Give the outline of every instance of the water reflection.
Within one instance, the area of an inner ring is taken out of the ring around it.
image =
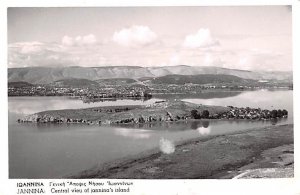
[[[116,124],[110,125],[114,127],[119,127],[133,129],[141,129],[158,130],[177,131],[182,131],[189,130],[189,121],[179,121],[175,122],[162,122],[148,123],[130,124]]]
[[[197,130],[200,134],[201,135],[206,135],[210,134],[210,130],[211,132],[210,128],[204,127],[198,127]]]
[[[120,128],[115,128],[114,130],[115,134],[120,136],[133,138],[134,139],[149,139],[151,136],[151,132],[150,130],[136,129]]]
[[[193,98],[202,99],[220,98],[227,98],[237,96],[241,94],[243,92],[239,91],[217,91],[219,92],[213,91],[206,91],[208,92],[203,91],[202,93],[192,94],[155,94],[154,96],[155,98],[166,99],[195,99]]]
[[[189,122],[191,123],[191,127],[190,125],[191,129],[197,130],[195,129],[198,129],[200,127],[207,128],[209,127],[210,121],[206,120],[196,120]],[[215,120],[214,122],[216,122]]]
[[[274,125],[276,125],[278,123],[278,119],[276,118],[272,118],[271,120],[271,124]]]
[[[199,126],[208,127],[210,122],[207,120],[204,121],[200,120],[195,121],[195,120],[189,120],[185,121],[167,122],[143,123],[139,124],[114,124],[110,126],[116,127],[120,127],[130,129],[144,129],[162,131],[173,131],[171,132],[184,131],[193,129],[197,129]],[[218,121],[213,121],[213,123],[217,122]]]
[[[202,124],[204,128],[208,128],[209,124],[209,121],[202,121]]]
[[[199,120],[197,121],[192,121],[191,124],[191,129],[196,130],[201,134],[199,135],[206,135],[210,134],[211,129],[209,127],[210,121],[206,120]],[[215,123],[218,121],[214,121]]]
[[[8,124],[11,126],[13,126],[13,128],[11,128],[13,131],[17,131],[37,133],[51,133],[69,131],[83,130],[87,131],[89,129],[93,129],[94,127],[82,124],[65,124],[45,123],[16,123],[14,119],[13,123]]]

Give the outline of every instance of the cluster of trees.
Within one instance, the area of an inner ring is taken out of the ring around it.
[[[192,118],[197,119],[201,119],[201,118],[205,119],[209,118],[209,111],[207,110],[203,110],[202,113],[198,112],[198,110],[192,110],[191,113]]]
[[[209,117],[209,111],[207,110],[203,110],[201,114],[198,110],[192,110],[191,113],[191,117],[194,119],[208,119]],[[268,118],[283,118],[281,117],[286,116],[288,115],[288,111],[284,109],[282,110],[278,109],[280,110],[273,110],[270,112],[268,112]]]
[[[278,109],[280,110],[272,110],[271,113],[271,118],[276,118],[277,117],[281,118],[283,116],[288,115],[288,111],[284,109],[282,110]]]

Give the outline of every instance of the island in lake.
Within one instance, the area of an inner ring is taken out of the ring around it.
[[[164,148],[149,150],[137,155],[124,158],[107,163],[101,165],[78,173],[64,176],[64,178],[122,178],[143,179],[150,178],[154,179],[181,178],[270,178],[293,177],[293,125],[280,125],[275,126],[250,129],[246,131],[223,135],[209,136],[202,138],[196,138],[186,141],[177,142],[176,147],[165,140],[161,140]],[[51,110],[28,115],[18,120],[19,123],[87,124],[92,125],[111,125],[116,126],[120,125],[137,128],[143,124],[170,123],[183,121],[228,120],[242,120],[261,121],[275,120],[288,117],[288,111],[284,109],[275,110],[271,110],[256,108],[241,108],[230,106],[211,106],[186,102],[178,100],[161,100],[148,105],[112,106],[95,107],[82,109],[73,109]]]
[[[81,109],[50,110],[25,116],[24,118],[18,119],[18,122],[50,123],[77,123],[105,125],[110,124],[132,124],[179,121],[193,119],[234,119],[257,120],[274,120],[280,118],[288,118],[288,111],[284,109],[274,110],[269,110],[257,108],[239,108],[231,106],[224,107],[222,106],[214,106],[200,105],[182,101],[171,100],[173,101],[158,101],[152,104],[144,106],[115,106],[97,107]]]

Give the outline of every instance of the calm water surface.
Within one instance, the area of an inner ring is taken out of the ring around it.
[[[46,110],[115,105],[141,105],[150,104],[160,99],[169,98],[160,95],[159,99],[153,99],[146,101],[123,100],[92,103],[86,105],[79,100],[62,97],[10,97],[8,101],[9,131],[9,170],[10,178],[58,178],[90,168],[99,164],[127,156],[136,154],[149,149],[160,146],[160,139],[168,140],[172,143],[179,141],[197,137],[201,137],[209,135],[222,134],[250,128],[272,125],[271,122],[255,121],[226,121],[222,120],[185,122],[173,123],[165,123],[149,125],[142,125],[138,128],[122,127],[106,127],[102,126],[39,124],[20,124],[16,123],[16,119],[26,114],[30,114]],[[289,119],[277,121],[277,124],[293,123],[293,102],[292,91],[250,91],[252,92],[226,93],[216,93],[190,97],[176,97],[185,101],[202,104],[227,106],[228,105],[243,107],[258,107],[268,109],[287,109],[289,112]]]

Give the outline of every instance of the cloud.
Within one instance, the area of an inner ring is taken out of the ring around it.
[[[170,58],[170,63],[169,61],[170,65],[178,65],[180,62],[180,55],[178,53],[174,53]]]
[[[137,26],[135,25],[129,28],[126,28],[114,33],[112,40],[118,44],[127,47],[134,47],[145,46],[155,42],[157,38],[157,36],[155,32],[151,31],[149,27],[147,26]]]
[[[197,33],[188,35],[186,36],[184,41],[183,46],[189,48],[198,48],[209,47],[217,45],[219,45],[219,43],[217,40],[213,39],[211,35],[210,30],[205,28],[200,28]]]
[[[62,44],[65,46],[73,46],[74,42],[73,38],[68,36],[64,36],[62,39]]]
[[[290,61],[291,57],[288,53],[284,55],[278,52],[269,50],[247,49],[243,49],[245,50],[240,50],[235,52],[229,53],[226,54],[225,52],[218,54],[220,55],[217,56],[221,58],[223,62],[226,62],[226,65],[223,67],[235,69],[250,70],[286,70],[285,68],[286,64]]]
[[[202,40],[202,46],[206,45],[208,47],[202,47],[195,49],[191,49],[191,47],[183,47],[182,40],[178,39],[160,36],[159,39],[147,39],[144,37],[152,37],[147,32],[153,32],[147,27],[143,32],[139,39],[129,34],[133,32],[132,27],[128,30],[126,42],[127,47],[120,47],[112,43],[112,39],[106,42],[101,40],[101,45],[93,34],[75,37],[64,36],[59,43],[51,42],[51,43],[35,41],[31,42],[8,43],[8,67],[15,67],[42,66],[82,66],[87,67],[116,65],[117,66],[125,65],[146,66],[166,66],[184,64],[194,66],[215,66],[227,68],[250,70],[291,70],[290,64],[292,64],[292,52],[285,52],[290,50],[287,43],[286,37],[276,36],[270,38],[266,37],[244,37],[237,39],[220,37],[223,45],[209,47],[217,40],[213,39],[208,29],[205,33],[196,33],[197,35],[202,34],[206,34]],[[275,44],[278,39],[280,39],[280,44]],[[159,45],[159,41],[164,42]],[[146,47],[140,48],[146,45],[150,45]]]
[[[95,45],[97,43],[97,39],[96,39],[95,35],[91,34],[83,36],[76,36],[75,38],[71,37],[70,37],[66,35],[62,38],[62,45],[67,46],[76,46],[91,45]]]
[[[12,44],[9,44],[8,47],[14,49],[18,49],[19,52],[23,54],[37,53],[41,51],[41,49],[42,51],[45,45],[44,44],[40,42],[35,41],[33,42],[20,42]]]
[[[37,42],[24,42],[12,43],[8,45],[8,67],[22,67],[45,66],[98,66],[105,65],[108,63],[115,65],[109,61],[111,58],[106,59],[105,53],[103,53],[102,45],[98,44],[90,45],[87,47],[81,47],[76,45],[72,46],[75,43],[69,41],[71,40],[65,37],[65,45],[55,43]],[[94,43],[92,36],[86,36],[81,38],[81,44],[90,44]],[[67,43],[70,46],[66,46]],[[77,41],[78,43],[79,37]],[[76,41],[75,39],[72,40]]]
[[[77,43],[80,45],[93,45],[97,42],[96,37],[92,34],[87,35],[82,37],[81,36],[77,36],[75,40],[76,40],[76,44]]]
[[[63,50],[61,45],[53,43],[28,42],[20,42],[18,43],[13,43],[8,45],[8,63],[10,67],[17,67],[40,66],[48,66],[73,65],[73,61],[69,58],[71,57],[69,53]]]
[[[211,54],[209,53],[207,53],[205,57],[205,61],[204,59],[205,64],[210,65],[213,63],[214,59],[213,59]]]
[[[39,42],[34,42],[30,43],[25,43],[23,44],[20,52],[25,54],[28,53],[35,53],[41,51],[43,44]]]

